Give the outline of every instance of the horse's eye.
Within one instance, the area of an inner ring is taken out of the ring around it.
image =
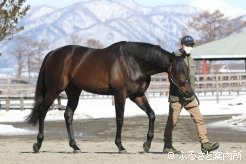
[[[190,81],[187,77],[187,75],[186,77],[184,73],[181,77],[181,82],[180,80],[181,85],[185,85],[185,84],[190,82]]]

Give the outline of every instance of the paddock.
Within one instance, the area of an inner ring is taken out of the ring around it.
[[[200,144],[197,137],[195,128],[193,122],[189,116],[181,116],[174,132],[174,147],[184,152],[183,156],[188,158],[183,160],[177,155],[172,159],[166,154],[162,154],[163,144],[163,136],[167,115],[160,115],[156,117],[155,132],[155,136],[149,153],[143,153],[142,145],[145,138],[145,133],[148,126],[147,116],[129,117],[125,118],[125,122],[122,135],[124,144],[128,150],[128,154],[118,154],[118,150],[114,143],[115,129],[115,118],[91,119],[78,120],[74,121],[74,127],[76,139],[81,148],[82,153],[74,154],[72,153],[72,149],[68,146],[67,139],[67,135],[64,121],[49,122],[45,122],[46,131],[45,132],[45,141],[39,153],[34,154],[32,150],[32,145],[36,138],[36,134],[26,135],[0,136],[0,153],[1,163],[11,163],[41,164],[44,160],[53,163],[58,163],[62,164],[69,163],[84,163],[88,164],[101,163],[106,164],[111,163],[122,164],[129,163],[134,164],[140,162],[143,164],[155,163],[156,164],[162,164],[168,162],[174,162],[177,164],[181,164],[185,162],[191,162],[194,160],[198,163],[205,163],[212,160],[219,164],[230,163],[242,163],[245,159],[246,145],[245,147],[246,137],[246,133],[231,129],[225,128],[212,128],[208,126],[208,130],[211,141],[220,143],[220,147],[217,151],[217,153],[231,153],[228,157],[218,160],[214,154],[205,155],[203,159],[198,153],[200,153]],[[225,120],[230,118],[230,115],[222,116],[206,116],[204,117],[207,124],[220,120]],[[37,127],[23,123],[12,123],[13,127],[30,129],[36,131]],[[195,151],[192,156],[190,151]],[[193,158],[195,153],[196,159]],[[235,153],[234,157],[231,155]]]
[[[34,163],[41,164],[44,160],[48,160],[53,163],[116,163],[120,164],[127,163],[135,163],[140,162],[144,164],[151,163],[175,162],[177,164],[194,160],[198,163],[203,163],[209,160],[214,160],[219,164],[245,161],[245,154],[246,148],[244,145],[246,137],[245,132],[228,128],[214,128],[209,126],[209,124],[218,121],[230,119],[233,115],[205,115],[204,118],[208,126],[210,140],[214,142],[218,141],[221,146],[217,152],[223,154],[228,152],[231,156],[218,160],[214,154],[205,155],[203,159],[198,156],[200,152],[200,144],[196,135],[196,131],[193,123],[189,116],[185,116],[181,115],[179,122],[174,132],[174,144],[176,148],[184,152],[183,156],[188,158],[182,160],[181,156],[176,156],[172,159],[167,155],[162,153],[163,145],[163,134],[166,121],[168,115],[157,115],[155,126],[155,136],[149,153],[143,153],[142,145],[145,138],[145,132],[148,127],[147,115],[142,116],[126,117],[122,135],[123,141],[128,151],[128,154],[118,154],[118,150],[114,143],[115,129],[115,118],[81,119],[74,121],[74,130],[77,141],[83,153],[73,154],[72,149],[68,146],[67,139],[67,135],[64,120],[56,121],[46,121],[45,141],[42,148],[38,154],[33,154],[32,145],[36,138],[37,127],[21,122],[12,123],[4,122],[0,124],[5,124],[12,125],[17,128],[27,129],[36,132],[28,135],[0,135],[0,157],[3,163]],[[210,81],[204,82],[202,76],[197,76],[196,79],[199,79],[201,91],[197,93],[201,99],[205,99],[212,98],[215,102],[218,94],[220,99],[229,99],[234,96],[240,95],[244,95],[244,90],[239,88],[245,88],[245,82],[244,75],[228,75],[216,77],[221,81],[215,82],[216,76],[210,76]],[[2,93],[1,102],[2,108],[5,104],[7,96],[9,99],[9,111],[16,110],[27,109],[27,103],[31,108],[35,88],[35,84],[15,84],[11,83],[12,80],[8,79],[9,83],[5,83],[1,88]],[[168,78],[162,74],[152,77],[151,85],[147,93],[150,103],[155,99],[163,97],[167,98],[168,92]],[[104,101],[113,98],[110,96],[96,95],[85,92],[82,92],[80,99],[85,99],[89,100],[98,99]],[[214,85],[218,88],[229,84],[231,87],[225,87],[223,91],[218,92],[212,87],[208,88]],[[190,151],[194,151],[196,156],[195,159],[190,156]],[[60,95],[61,101],[67,97]],[[234,79],[235,76],[242,79],[240,80]],[[223,78],[229,78],[230,80],[221,80]],[[17,106],[23,104],[23,109]],[[202,87],[208,85],[207,90]],[[59,104],[58,99],[54,103]],[[5,107],[0,109],[5,110]],[[233,152],[235,156],[232,156]]]

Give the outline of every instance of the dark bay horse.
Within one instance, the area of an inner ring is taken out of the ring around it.
[[[75,141],[73,130],[73,118],[74,112],[78,104],[80,94],[82,90],[93,93],[108,95],[113,95],[115,100],[116,123],[117,127],[115,143],[121,153],[126,151],[121,142],[121,133],[123,124],[125,100],[128,98],[139,106],[148,116],[149,120],[149,124],[147,136],[147,140],[143,145],[144,151],[148,152],[153,138],[155,115],[149,104],[145,94],[151,80],[151,75],[163,72],[169,73],[169,78],[175,82],[183,93],[188,95],[192,95],[193,91],[190,84],[188,69],[182,57],[178,57],[162,49],[161,47],[145,43],[129,42],[118,42],[104,49],[95,49],[74,45],[68,45],[49,52],[44,59],[38,77],[35,95],[35,103],[32,111],[27,119],[28,122],[35,125],[39,121],[39,130],[37,138],[37,142],[33,146],[34,153],[40,150],[44,136],[44,121],[46,114],[53,102],[63,90],[66,92],[68,99],[67,106],[64,114],[69,140],[69,144],[74,150],[74,152],[79,152],[80,150]]]

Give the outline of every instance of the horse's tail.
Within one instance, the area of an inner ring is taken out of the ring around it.
[[[31,113],[27,116],[26,121],[30,124],[36,125],[38,121],[38,110],[41,103],[43,101],[46,90],[45,87],[44,74],[45,76],[44,69],[45,61],[46,57],[49,55],[45,55],[47,56],[45,57],[40,69],[36,85],[35,95],[34,102],[35,100],[33,108]]]

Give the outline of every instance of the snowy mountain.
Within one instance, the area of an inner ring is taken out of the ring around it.
[[[81,36],[85,41],[89,38],[94,38],[100,41],[105,47],[117,41],[122,40],[140,41],[153,43],[156,44],[158,38],[169,43],[166,48],[171,50],[174,49],[174,45],[173,41],[177,41],[182,31],[182,27],[193,15],[197,14],[200,10],[189,6],[163,6],[151,8],[142,7],[133,0],[122,1],[102,0],[97,0],[93,1],[81,2],[58,10],[48,6],[41,6],[32,8],[28,15],[20,23],[25,26],[25,30],[19,35],[28,36],[36,40],[45,39],[52,43],[54,47],[62,46],[64,44],[69,44],[67,40],[72,33]],[[1,50],[12,44],[13,41],[1,46]]]
[[[37,41],[45,40],[50,44],[46,52],[56,48],[67,44],[71,44],[71,35],[75,35],[82,39],[82,43],[77,44],[85,44],[88,39],[95,39],[100,41],[105,47],[115,42],[124,40],[129,41],[148,42],[154,44],[160,44],[160,41],[164,42],[161,46],[170,51],[174,51],[177,47],[177,43],[182,34],[183,28],[192,17],[200,13],[201,10],[190,6],[184,5],[163,6],[153,7],[144,7],[138,4],[133,0],[127,0],[123,1],[119,0],[96,0],[92,1],[89,1],[77,3],[73,5],[58,9],[46,6],[33,7],[20,23],[26,27],[19,35],[29,37]],[[16,45],[15,38],[10,41],[0,45],[0,49],[3,55],[0,59],[0,67],[5,68],[0,71],[5,70],[8,65],[11,65],[11,70],[15,64],[15,59],[9,57],[9,51]]]

